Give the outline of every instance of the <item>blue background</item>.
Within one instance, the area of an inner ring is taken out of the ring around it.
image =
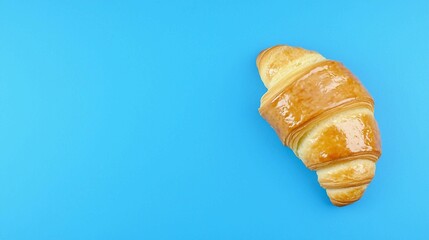
[[[0,239],[334,239],[423,239],[429,237],[429,107],[429,1],[275,1],[244,1],[0,1]],[[356,204],[338,209],[331,205],[314,172],[308,171],[289,149],[283,147],[272,129],[258,114],[259,100],[266,90],[259,77],[255,64],[256,55],[263,49],[281,43],[317,50],[329,58],[341,61],[359,77],[376,100],[376,114],[383,138],[383,154],[377,165],[377,174],[363,198]]]

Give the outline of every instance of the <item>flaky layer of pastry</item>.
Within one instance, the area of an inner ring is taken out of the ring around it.
[[[342,162],[360,158],[376,161],[381,153],[379,134],[378,128],[373,115],[373,112],[367,108],[357,108],[347,110],[339,111],[324,120],[319,122],[312,128],[310,128],[300,140],[297,149],[294,149],[295,153],[304,163],[308,168],[316,170],[324,166],[338,162]]]
[[[319,183],[325,188],[332,203],[338,206],[344,206],[360,199],[375,173],[375,164],[381,153],[379,131],[373,113],[373,99],[355,76],[339,62],[328,60],[318,53],[300,48],[296,48],[282,45],[270,48],[261,52],[257,59],[257,65],[262,79],[268,90],[261,100],[260,113],[273,127],[284,144],[290,147],[309,169],[317,170]]]
[[[354,202],[360,199],[363,195],[368,185],[368,184],[363,185],[354,187],[337,189],[327,189],[327,194],[333,204],[337,206],[345,206]]]
[[[359,159],[351,161],[338,163],[339,164],[333,164],[324,168],[317,170],[318,180],[321,186],[328,189],[345,188],[363,185],[367,184],[371,181],[374,176],[375,172],[375,164],[373,161],[365,159]]]
[[[373,102],[371,97],[356,77],[353,76],[341,63],[333,61],[323,61],[314,64],[301,70],[300,75],[287,85],[271,99],[267,99],[261,102],[260,113],[274,128],[284,144],[290,147],[295,148],[293,143],[297,141],[296,137],[302,129],[313,122],[321,119],[331,112],[350,105],[367,105],[368,108],[372,108]],[[267,94],[273,90],[270,88]]]
[[[268,89],[273,87],[280,81],[282,81],[281,85],[284,86],[288,85],[289,81],[294,74],[299,73],[303,69],[316,63],[326,59],[318,53],[300,48],[293,48],[288,46],[280,45],[267,49],[260,53],[257,59],[257,66],[264,84]]]

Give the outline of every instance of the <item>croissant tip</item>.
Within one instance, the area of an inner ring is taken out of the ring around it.
[[[349,205],[359,200],[363,195],[368,185],[369,184],[367,184],[359,186],[346,188],[334,189],[326,189],[328,197],[329,197],[332,204],[338,207],[341,207]]]
[[[345,202],[339,202],[332,199],[330,199],[331,202],[334,206],[339,207],[344,207],[349,205],[352,204],[357,201],[356,199],[356,201],[344,203]]]
[[[279,44],[271,47],[269,47],[261,51],[258,55],[256,60],[256,64],[259,70],[261,59],[262,61],[262,58],[265,54],[271,50],[272,50],[279,47],[291,47],[291,46],[283,44]]]
[[[272,87],[282,79],[286,79],[290,80],[290,77],[306,67],[311,65],[324,59],[321,55],[313,51],[311,51],[298,47],[291,46],[287,45],[278,45],[265,49],[259,53],[256,59],[256,64],[262,80],[264,84],[268,89]]]

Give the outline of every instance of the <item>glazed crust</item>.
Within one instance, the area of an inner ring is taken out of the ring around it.
[[[312,121],[316,121],[322,117],[331,110],[338,110],[339,107],[343,107],[361,105],[371,108],[373,104],[373,100],[357,78],[352,75],[343,65],[337,62],[327,60],[313,65],[311,69],[307,69],[301,73],[302,75],[298,77],[283,89],[272,99],[263,99],[264,104],[259,109],[260,113],[275,129],[277,133],[285,145],[291,146],[297,131],[299,131],[304,128]]]
[[[339,62],[326,59],[316,52],[298,48],[281,45],[264,50],[257,58],[257,65],[262,79],[268,90],[261,100],[259,111],[261,115],[274,129],[284,145],[289,146],[308,168],[317,171],[319,182],[326,189],[333,205],[344,206],[360,199],[368,184],[374,176],[375,170],[375,163],[381,155],[381,148],[379,132],[373,113],[373,99],[357,78],[345,67]]]

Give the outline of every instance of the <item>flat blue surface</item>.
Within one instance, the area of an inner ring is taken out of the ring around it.
[[[290,1],[242,1],[0,1],[0,239],[324,239],[429,239],[429,107],[429,1],[423,1]],[[337,208],[331,205],[314,172],[307,170],[288,148],[283,147],[274,132],[258,113],[259,100],[265,91],[255,66],[256,55],[263,49],[281,43],[318,50],[327,57],[341,61],[359,77],[376,100],[376,116],[382,133],[383,155],[378,163],[376,177],[360,202],[344,208]]]

